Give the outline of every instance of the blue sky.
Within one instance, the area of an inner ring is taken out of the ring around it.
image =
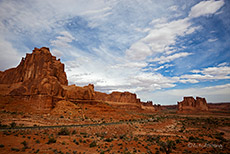
[[[0,0],[0,71],[17,66],[21,59],[26,53],[31,52],[34,47],[40,47],[45,46],[49,47],[53,55],[57,56],[64,63],[69,83],[83,86],[93,82],[96,90],[108,93],[114,91],[128,91],[136,93],[139,98],[144,101],[152,100],[155,104],[176,104],[177,101],[181,101],[183,96],[197,96],[206,97],[208,102],[230,102],[230,96],[230,1],[226,0],[209,0],[205,1],[191,0],[166,0],[162,1],[152,0],[68,0],[64,1],[60,0],[23,0],[19,1],[15,0]]]

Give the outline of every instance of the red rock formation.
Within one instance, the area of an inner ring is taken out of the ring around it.
[[[63,86],[66,91],[66,93],[65,98],[69,100],[94,100],[95,98],[94,85],[92,84],[87,85],[89,86],[79,87],[74,85],[68,86]]]
[[[95,99],[98,100],[106,101],[117,102],[131,103],[135,103],[140,104],[140,99],[139,99],[135,96],[137,95],[129,92],[113,92],[110,94],[103,93],[99,92],[96,92],[95,95]]]
[[[51,55],[51,54],[48,48],[44,47],[40,49],[36,48],[34,49],[32,54],[26,54],[26,58],[22,58],[21,62],[20,63],[16,68],[12,68],[0,73],[0,84],[9,84],[34,80],[41,78],[53,77],[62,84],[64,85],[68,85],[68,80],[67,82],[66,74],[64,71],[64,64],[63,64],[58,60],[56,60],[56,57]]]
[[[156,111],[160,111],[161,109],[161,105],[158,104],[158,105],[155,104],[153,105],[152,101],[148,101],[146,102],[142,102],[142,104],[141,108],[147,110]]]
[[[196,100],[192,97],[184,97],[184,100],[180,102],[178,102],[178,110],[181,111],[207,111],[208,109],[207,103],[205,98],[197,97],[196,96]]]
[[[64,65],[60,61],[56,60],[56,57],[52,56],[48,48],[43,47],[40,49],[36,48],[34,49],[32,54],[26,54],[26,58],[22,58],[22,59],[19,65],[15,68],[10,69],[0,73],[0,84],[5,84],[22,83],[20,87],[17,88],[12,90],[9,94],[12,95],[25,95],[38,94],[56,96],[64,96],[65,94],[64,90],[61,85],[67,85],[68,83],[65,72],[64,71]]]
[[[40,102],[35,105],[39,110],[43,108],[46,110],[55,106],[55,102],[62,100],[66,100],[75,102],[83,100],[87,100],[91,101],[94,100],[114,102],[120,102],[116,104],[124,105],[126,108],[128,104],[133,104],[133,108],[141,108],[141,103],[135,94],[128,92],[113,92],[110,94],[103,93],[94,91],[94,85],[90,84],[88,86],[80,87],[73,85],[68,87],[68,83],[66,75],[64,71],[64,64],[61,63],[60,60],[56,60],[56,56],[52,56],[48,48],[44,47],[39,49],[35,48],[31,54],[26,54],[26,57],[22,59],[19,65],[15,68],[9,69],[3,72],[0,72],[0,95],[5,96],[12,96],[16,99],[20,100],[27,100],[23,102],[31,101],[32,102]]]

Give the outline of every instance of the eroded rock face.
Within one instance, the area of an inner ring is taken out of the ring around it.
[[[95,95],[95,99],[98,100],[106,101],[117,102],[132,103],[137,103],[137,104],[139,103],[140,105],[140,99],[137,98],[136,94],[135,94],[128,92],[113,92],[110,94],[103,93],[99,92],[96,92]]]
[[[64,90],[61,85],[68,85],[66,74],[64,71],[64,64],[63,64],[58,60],[56,60],[56,57],[51,55],[51,54],[48,48],[44,47],[43,47],[39,49],[35,48],[31,54],[26,54],[26,58],[22,58],[22,59],[19,65],[15,68],[9,69],[5,71],[0,73],[0,84],[12,84],[21,82],[22,84],[20,87],[13,90],[8,94],[12,95],[25,95],[38,94],[56,96],[64,96],[65,94]]]
[[[184,100],[180,102],[178,102],[178,110],[181,111],[208,111],[208,108],[207,103],[205,98],[197,97],[196,96],[196,100],[192,97],[184,97]]]
[[[90,84],[88,86],[80,87],[74,85],[68,86],[64,86],[64,88],[66,91],[66,93],[65,98],[69,100],[94,100],[95,98],[95,96],[94,85]]]
[[[120,107],[128,108],[141,108],[141,103],[135,94],[128,92],[113,92],[110,94],[103,93],[94,91],[94,85],[90,84],[87,86],[81,87],[73,85],[69,86],[64,68],[64,64],[61,63],[60,60],[56,60],[56,57],[51,54],[48,48],[43,47],[39,49],[35,48],[31,54],[26,54],[26,57],[22,59],[20,63],[16,68],[12,68],[0,73],[0,95],[8,98],[9,97],[13,98],[16,103],[18,101],[23,102],[27,102],[25,103],[31,107],[28,108],[34,109],[40,111],[48,111],[55,107],[55,104],[60,101],[63,100],[74,102],[78,102],[82,100],[90,102],[97,101],[108,101],[114,103]],[[33,106],[33,102],[37,104]]]
[[[147,110],[155,111],[159,111],[162,110],[161,107],[162,106],[158,104],[158,105],[155,104],[153,105],[152,101],[148,101],[146,102],[142,102],[142,104],[141,108]]]

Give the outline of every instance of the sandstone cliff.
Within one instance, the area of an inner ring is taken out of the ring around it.
[[[19,65],[15,68],[9,69],[5,71],[0,73],[0,84],[9,84],[11,85],[16,83],[20,83],[22,85],[12,90],[9,94],[12,95],[27,95],[38,94],[55,96],[59,96],[63,97],[65,94],[64,95],[64,90],[61,85],[68,85],[68,80],[67,82],[66,74],[64,71],[64,64],[61,63],[60,60],[56,60],[56,57],[52,56],[48,48],[44,47],[40,49],[36,48],[34,49],[32,54],[26,54],[26,57],[22,59]]]
[[[205,98],[198,97],[197,96],[195,100],[193,97],[184,97],[184,100],[180,102],[178,102],[178,110],[181,111],[208,111],[208,108],[207,103]]]
[[[146,102],[142,102],[142,104],[141,108],[147,110],[155,111],[159,111],[162,110],[161,107],[162,106],[158,104],[158,105],[155,104],[153,105],[152,101],[148,101]]]
[[[110,94],[103,93],[99,92],[96,92],[95,95],[95,99],[98,100],[106,101],[117,102],[133,103],[139,103],[140,105],[140,99],[137,98],[136,94],[135,94],[128,92],[113,92]]]
[[[94,91],[94,85],[90,84],[87,86],[81,87],[73,85],[68,86],[68,82],[64,68],[64,64],[61,63],[59,58],[58,61],[55,56],[50,53],[49,48],[43,47],[39,49],[35,48],[31,54],[26,54],[26,57],[22,59],[20,63],[16,68],[12,68],[0,73],[0,95],[4,97],[8,97],[12,96],[13,99],[15,99],[14,103],[18,101],[24,102],[24,105],[30,108],[36,109],[40,111],[47,111],[55,107],[56,103],[61,100],[65,100],[69,101],[76,102],[83,100],[87,100],[91,102],[95,100],[104,101],[114,102],[121,107],[128,108],[141,108],[141,104],[140,99],[137,98],[135,94],[128,92],[113,92],[110,94],[103,93]],[[37,102],[33,106],[33,102]]]

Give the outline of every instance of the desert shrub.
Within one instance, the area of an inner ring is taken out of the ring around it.
[[[73,135],[77,133],[76,130],[73,130],[72,133]]]
[[[86,136],[87,134],[88,133],[82,132],[80,132],[80,134]]]
[[[64,118],[63,114],[62,116],[61,114],[60,118]]]
[[[138,141],[138,138],[136,137],[134,137],[134,141]]]
[[[104,154],[105,153],[102,149],[100,153],[100,154]]]
[[[37,149],[34,153],[38,153],[40,150],[41,149]]]
[[[6,125],[2,125],[0,122],[0,128],[6,128],[8,126]]]
[[[28,147],[28,143],[25,141],[24,141],[20,143],[24,145],[24,148],[23,146],[22,151],[26,151],[24,150],[30,148]]]
[[[177,144],[182,142],[181,141],[180,139],[176,139],[176,142]]]
[[[120,137],[118,138],[122,139],[126,136],[125,133],[124,135],[120,135]]]
[[[13,123],[10,123],[11,128],[15,128],[16,127],[16,123],[15,122],[11,122]]]
[[[34,142],[39,143],[40,143],[40,141],[38,139]]]
[[[24,147],[28,147],[28,143],[25,141],[24,141],[20,143],[24,145]]]
[[[56,143],[56,139],[52,137],[50,138],[49,139],[47,143],[47,144]]]
[[[18,152],[21,151],[17,148],[11,148],[11,151],[15,151]]]
[[[96,145],[96,141],[92,141],[89,146],[91,147],[89,148],[93,147],[96,147],[97,143]]]
[[[72,141],[77,145],[79,145],[79,142],[75,141],[77,140],[75,139]]]
[[[112,138],[108,138],[103,141],[109,142],[112,142],[114,140]]]
[[[0,148],[3,148],[5,146],[2,144],[0,144]]]
[[[160,150],[161,151],[167,153],[165,154],[169,154],[173,151],[171,150],[177,148],[175,147],[175,143],[173,141],[169,140],[165,141],[167,142],[163,142],[161,141],[159,142]]]
[[[218,134],[215,136],[215,138],[224,142],[228,141],[222,136],[223,135]]]
[[[70,131],[66,128],[61,128],[61,129],[58,133],[58,135],[70,135]]]

